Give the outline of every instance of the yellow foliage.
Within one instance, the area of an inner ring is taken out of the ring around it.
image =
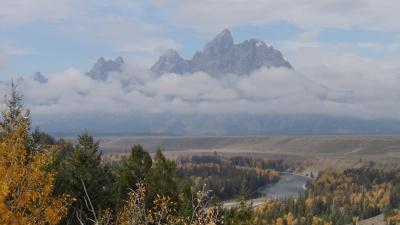
[[[283,225],[284,223],[282,222],[284,222],[282,218],[277,218],[276,223],[274,224],[279,225]]]
[[[307,209],[311,209],[313,207],[314,201],[313,199],[309,197],[310,198],[307,198],[305,203],[307,208]]]
[[[70,201],[66,196],[56,197],[52,197],[54,173],[46,171],[52,160],[52,155],[49,149],[28,156],[25,145],[27,138],[27,132],[25,127],[21,126],[16,129],[6,134],[4,139],[0,143],[0,224],[26,225],[31,224],[39,225],[43,224],[57,224],[67,212]]]
[[[363,197],[362,193],[355,193],[352,195],[352,199],[353,203],[357,203],[356,204],[360,203]]]
[[[400,224],[400,209],[398,209],[397,212],[397,214],[393,216],[387,218],[387,223],[390,224]]]
[[[319,218],[314,216],[312,221],[312,225],[318,225],[320,223],[320,219]]]
[[[294,223],[294,217],[292,213],[290,211],[287,216],[287,224],[289,225],[293,225]]]

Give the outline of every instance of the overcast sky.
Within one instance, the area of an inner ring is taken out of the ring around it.
[[[145,0],[0,0],[0,80],[4,81],[25,76],[24,93],[35,113],[55,113],[67,108],[72,111],[94,111],[105,110],[131,112],[131,105],[146,111],[193,111],[240,112],[249,109],[255,112],[308,112],[329,113],[362,117],[389,117],[400,118],[400,65],[399,61],[400,35],[400,1],[392,0],[379,1],[373,0],[210,0]],[[280,50],[284,56],[294,67],[296,71],[278,70],[258,70],[248,77],[221,81],[201,73],[185,78],[170,74],[158,79],[151,79],[146,73],[146,68],[154,62],[165,49],[174,48],[184,57],[189,58],[224,28],[230,28],[237,43],[250,38],[258,38]],[[108,82],[94,81],[83,75],[101,55],[109,59],[121,55],[128,63],[123,73],[114,75]],[[29,78],[35,71],[41,71],[49,80],[48,84],[36,83]],[[128,80],[129,85],[121,85],[121,78]]]

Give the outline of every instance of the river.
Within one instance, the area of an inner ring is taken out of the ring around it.
[[[274,198],[279,199],[293,197],[297,197],[299,193],[305,190],[305,186],[306,182],[311,178],[304,176],[286,173],[280,173],[280,179],[277,183],[269,185],[259,188],[258,193],[262,195],[267,198]]]
[[[277,183],[261,187],[257,190],[258,194],[263,196],[253,199],[252,198],[253,208],[264,203],[269,199],[280,199],[292,197],[297,197],[299,193],[304,191],[307,181],[311,179],[305,176],[287,173],[280,173],[280,179]],[[225,208],[237,207],[239,203],[235,200],[231,200],[223,203]]]

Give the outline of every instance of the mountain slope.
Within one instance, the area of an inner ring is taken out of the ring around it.
[[[105,80],[107,79],[110,72],[121,72],[124,61],[122,57],[118,57],[114,60],[106,60],[102,57],[100,57],[96,63],[93,66],[90,71],[85,74],[87,75],[93,79],[98,80]]]
[[[160,56],[159,60],[152,66],[151,70],[159,75],[163,73],[173,73],[182,74],[190,71],[190,62],[180,57],[178,53],[174,50],[167,50],[164,54]]]
[[[186,60],[180,57],[176,51],[170,50],[163,54],[155,64],[151,67],[151,71],[157,75],[161,75],[165,73],[171,73],[182,74],[203,71],[215,77],[219,77],[226,74],[245,75],[263,67],[282,67],[290,69],[293,69],[289,62],[284,59],[280,51],[276,50],[272,46],[268,46],[262,41],[254,39],[247,40],[239,44],[235,44],[232,35],[230,31],[226,29],[206,45],[203,51],[196,52],[191,60]]]

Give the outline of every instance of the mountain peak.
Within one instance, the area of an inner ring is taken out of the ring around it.
[[[125,63],[123,58],[120,56],[119,56],[114,60],[115,62],[116,63],[121,64]]]
[[[98,58],[97,63],[104,63],[107,61],[103,58],[105,57],[99,57],[99,60]]]
[[[245,75],[264,67],[269,68],[276,67],[280,67],[289,69],[293,69],[289,62],[284,59],[282,53],[258,39],[250,39],[238,44],[235,44],[231,32],[227,29],[225,29],[207,44],[203,50],[195,53],[191,60],[186,60],[180,57],[176,51],[172,50],[162,55],[157,62],[151,69],[152,72],[158,75],[165,73],[174,73],[181,74],[201,71],[215,77],[220,77],[226,74]]]
[[[220,39],[227,40],[229,41],[232,40],[233,43],[233,37],[230,30],[228,29],[224,29],[221,33],[217,35],[218,36],[214,38],[216,39]]]
[[[156,75],[160,75],[164,73],[173,73],[182,74],[189,71],[189,62],[180,57],[177,51],[170,49],[169,49],[166,51],[160,56],[158,61],[151,67],[150,71],[156,74]]]
[[[168,49],[160,56],[163,57],[180,57],[177,51],[173,49]]]
[[[34,81],[38,82],[44,84],[42,83],[47,83],[48,81],[48,80],[41,72],[37,72],[33,74],[33,77]]]
[[[228,51],[234,47],[234,40],[230,31],[231,30],[225,29],[211,41],[205,46],[204,51],[210,51],[217,54],[219,53],[223,53]]]
[[[98,80],[105,80],[107,79],[110,72],[121,72],[123,64],[125,63],[122,57],[118,57],[114,60],[110,59],[105,61],[104,57],[100,57],[97,61],[93,66],[90,71],[85,74],[87,75],[93,79]]]

